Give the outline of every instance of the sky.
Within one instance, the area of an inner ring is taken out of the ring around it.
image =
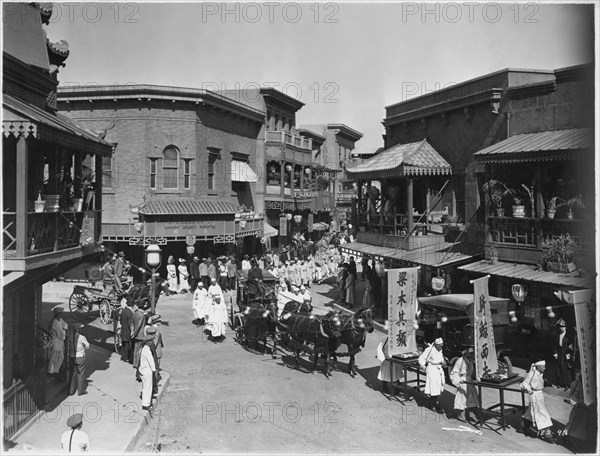
[[[296,124],[343,123],[364,134],[357,147],[383,146],[385,106],[505,68],[554,69],[592,61],[594,46],[593,24],[595,11],[588,5],[501,2],[435,3],[349,3],[343,2],[311,3],[99,3],[56,3],[50,24],[45,28],[51,41],[67,40],[71,53],[59,75],[60,84],[150,84],[223,90],[271,85],[306,104],[297,114]]]

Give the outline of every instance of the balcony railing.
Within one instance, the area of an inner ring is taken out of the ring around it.
[[[293,134],[284,130],[279,131],[265,131],[265,141],[270,142],[274,142],[282,144],[290,145],[300,149],[312,150],[312,138],[306,138],[302,136],[296,135]]]
[[[90,211],[95,213],[94,226],[84,226],[85,212],[31,212],[27,214],[27,228],[26,239],[19,239],[17,233],[16,212],[3,212],[3,235],[4,241],[3,254],[15,256],[22,246],[22,256],[25,257],[63,250],[79,246],[82,242],[89,243],[96,241],[99,233],[97,223],[99,211]]]

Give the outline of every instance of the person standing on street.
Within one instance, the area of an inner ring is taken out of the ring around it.
[[[531,429],[535,426],[537,432],[537,436],[551,442],[554,438],[551,430],[552,420],[545,404],[543,392],[544,383],[543,376],[546,366],[546,362],[542,360],[533,364],[525,379],[521,384],[521,388],[529,394],[529,405],[523,417],[525,427]]]
[[[198,256],[194,256],[191,264],[190,265],[190,292],[193,293],[197,287],[200,277],[199,263],[200,261]]]
[[[221,287],[221,288],[224,292],[228,291],[228,286],[227,288],[228,283],[227,276],[227,267],[226,267],[224,259],[219,259],[218,261],[219,283]]]
[[[473,381],[475,372],[474,359],[474,348],[471,346],[462,351],[462,357],[457,359],[453,366],[450,375],[451,382],[457,389],[454,404],[454,409],[457,414],[457,419],[463,421],[465,418],[468,422],[470,419],[469,410],[475,408],[478,415],[479,402],[476,387],[471,383],[466,383]]]
[[[561,318],[556,322],[559,332],[554,341],[554,357],[558,363],[558,385],[567,391],[569,389],[573,376],[575,356],[575,335],[567,331],[567,325],[565,320]]]
[[[61,449],[63,453],[86,453],[91,452],[91,447],[88,435],[82,430],[83,414],[81,413],[76,413],[67,419],[67,426],[71,429],[64,432],[61,437]]]
[[[236,289],[236,281],[237,265],[234,257],[232,254],[226,264],[227,274],[228,286],[227,288],[232,291]]]
[[[48,364],[48,374],[52,376],[57,376],[61,371],[64,359],[65,340],[67,335],[68,325],[62,318],[64,308],[60,306],[57,306],[53,308],[54,315],[49,325],[48,329],[50,336],[49,346],[52,350]]]
[[[113,291],[118,292],[120,291],[120,283],[115,273],[115,265],[116,261],[115,257],[111,255],[104,264],[102,268],[102,278],[104,290],[105,292],[109,292]]]
[[[200,280],[201,280],[203,284],[205,289],[207,289],[209,285],[210,281],[208,274],[208,262],[207,258],[202,258],[202,262],[199,264],[199,268]]]
[[[208,292],[204,285],[202,281],[200,281],[197,288],[194,293],[193,298],[193,309],[195,320],[194,319],[195,324],[199,327],[204,325],[207,314],[208,316],[210,301],[209,303]]]
[[[122,345],[121,352],[121,360],[131,364],[133,360],[133,343],[132,336],[134,328],[133,318],[134,310],[132,309],[133,305],[133,301],[128,301],[126,307],[122,309],[120,314],[121,336],[121,341]]]
[[[188,279],[189,277],[189,270],[188,272],[187,262],[184,258],[180,258],[179,261],[178,272],[179,270],[179,283],[180,285],[179,292],[183,294],[190,292]]]
[[[251,269],[251,265],[249,257],[249,255],[245,254],[242,261],[241,265],[241,269],[244,270],[249,270]]]
[[[443,338],[437,338],[418,358],[419,365],[426,371],[426,377],[425,394],[430,396],[428,408],[441,414],[443,411],[437,399],[444,389],[445,375],[443,367],[447,364],[442,351],[443,345]]]
[[[141,336],[140,342],[143,344],[140,355],[140,362],[138,370],[141,377],[142,385],[142,409],[152,412],[152,397],[154,377],[154,373],[156,370],[156,366],[154,356],[149,345],[153,343],[154,336],[152,335]]]
[[[79,323],[74,324],[73,345],[75,352],[75,361],[73,373],[70,386],[70,395],[74,395],[77,390],[79,396],[86,394],[85,375],[85,370],[86,352],[89,348],[89,344],[85,336],[81,332],[83,325]]]
[[[169,255],[167,263],[167,279],[169,286],[169,294],[177,294],[178,292],[177,269],[175,265],[174,258],[172,255]]]
[[[135,304],[134,303],[133,310],[133,332],[132,336],[133,340],[133,367],[138,369],[139,363],[141,350],[143,345],[142,339],[143,333],[143,328],[145,325],[145,318],[144,311]]]
[[[215,279],[218,283],[218,275],[219,277],[217,266],[215,260],[211,258],[209,258],[208,263],[208,274],[210,283],[212,283],[212,279]]]
[[[347,270],[344,286],[345,292],[345,301],[347,308],[351,309],[354,307],[356,300],[355,286],[356,280],[356,273],[352,270],[351,266],[346,268]]]

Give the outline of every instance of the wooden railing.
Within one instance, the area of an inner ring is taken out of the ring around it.
[[[275,142],[283,144],[287,144],[295,147],[301,149],[312,150],[312,139],[297,135],[291,133],[284,130],[278,131],[265,131],[265,141],[270,142]]]

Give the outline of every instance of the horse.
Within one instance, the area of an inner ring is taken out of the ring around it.
[[[290,300],[285,305],[282,311],[282,315],[289,313],[294,313],[309,314],[313,311],[313,306],[308,302],[303,302],[301,303],[296,301]]]
[[[300,369],[300,352],[304,351],[314,356],[314,360],[311,372],[313,372],[317,367],[319,355],[322,355],[324,362],[324,369],[323,373],[328,378],[331,374],[331,368],[329,364],[330,350],[330,339],[340,337],[339,327],[340,323],[338,312],[330,311],[329,313],[319,316],[296,313],[290,313],[282,316],[284,323],[279,327],[283,327],[290,338],[295,357],[295,368]]]
[[[330,339],[330,350],[333,360],[334,368],[337,363],[337,356],[349,356],[348,373],[354,378],[357,373],[355,367],[355,355],[361,351],[361,347],[364,347],[366,338],[366,332],[371,333],[374,331],[372,308],[364,307],[358,310],[353,315],[343,314],[341,317],[340,337]],[[335,352],[341,344],[345,344],[348,348],[348,355]]]
[[[244,323],[240,330],[240,337],[242,345],[246,345],[251,341],[255,346],[259,340],[262,341],[262,353],[264,356],[267,345],[267,336],[270,335],[273,341],[272,358],[276,358],[277,344],[277,320],[278,322],[277,311],[278,311],[276,301],[262,302],[258,301],[254,301],[246,305],[243,311],[244,317]]]
[[[132,287],[127,291],[126,296],[127,302],[133,302],[141,308],[147,308],[150,304],[150,300],[152,285],[148,284],[149,285],[137,285]],[[167,292],[169,288],[168,281],[160,277],[161,281],[156,283],[154,296],[155,308],[157,304],[162,291]]]

